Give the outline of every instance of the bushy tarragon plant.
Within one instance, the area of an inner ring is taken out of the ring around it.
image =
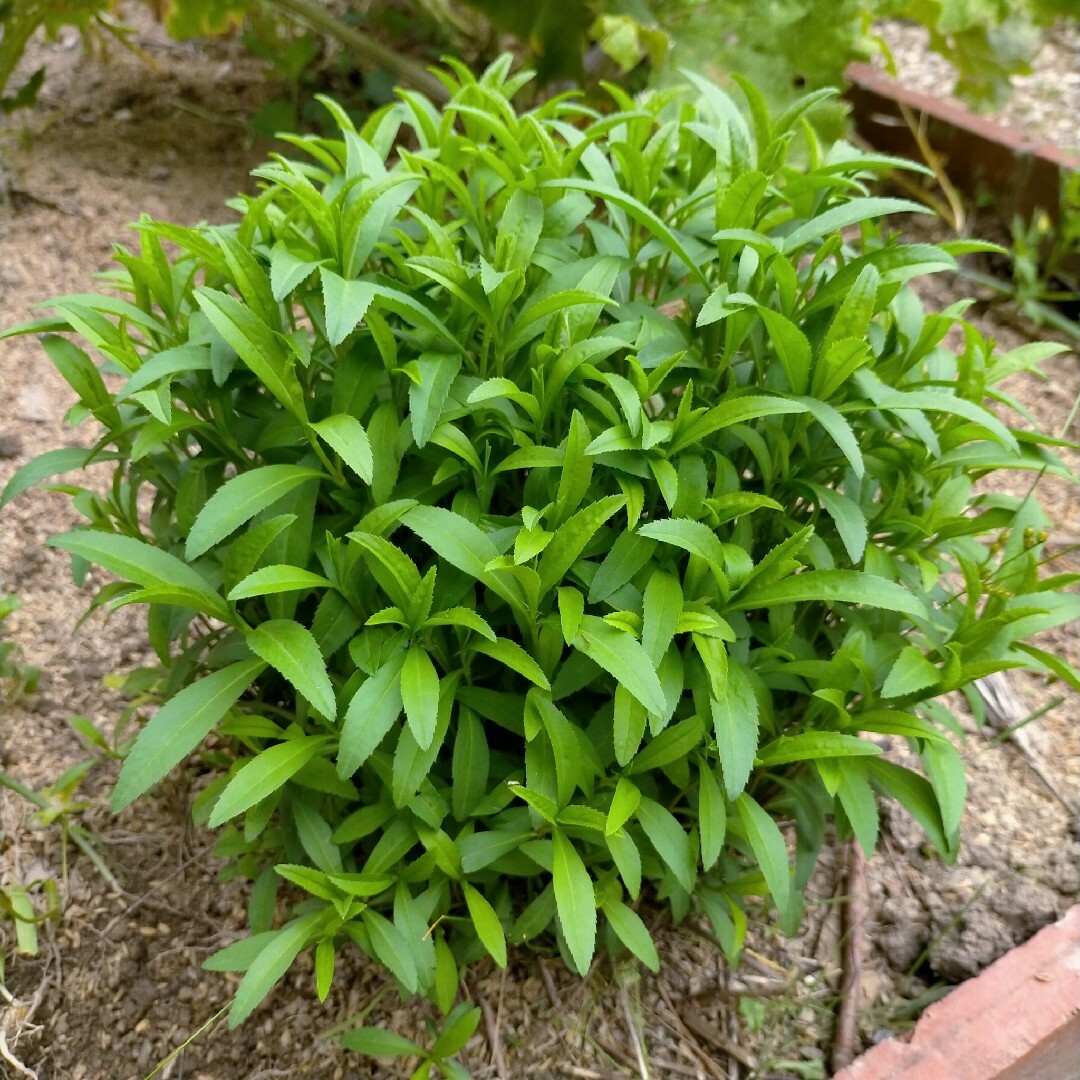
[[[161,666],[147,677],[162,704],[135,739],[112,796],[119,811],[195,750],[211,778],[196,802],[197,819],[224,830],[217,850],[253,882],[250,935],[208,965],[243,972],[231,1020],[248,1016],[301,950],[313,946],[318,995],[330,987],[336,951],[352,944],[391,970],[403,988],[452,1007],[462,964],[549,934],[576,971],[619,942],[653,969],[658,955],[635,903],[648,890],[680,918],[702,909],[731,957],[742,944],[745,896],[770,895],[787,927],[798,926],[804,889],[829,820],[871,852],[878,834],[877,796],[899,799],[946,855],[954,850],[966,787],[940,695],[1002,668],[1027,665],[1077,683],[1074,672],[1023,639],[1078,613],[1061,577],[1039,580],[1041,513],[1033,500],[975,492],[974,481],[999,468],[1062,472],[1047,437],[1006,425],[983,400],[1019,411],[996,385],[1058,349],[1038,343],[998,356],[956,307],[927,315],[908,280],[947,268],[970,244],[904,244],[880,222],[915,205],[867,194],[865,181],[895,162],[841,145],[824,154],[802,118],[821,94],[771,118],[751,85],[742,85],[747,115],[713,84],[631,100],[612,88],[615,112],[601,116],[565,94],[521,115],[510,102],[527,78],[501,59],[478,80],[455,67],[445,110],[408,91],[358,128],[329,100],[341,137],[289,139],[305,156],[256,169],[262,193],[239,202],[240,223],[216,229],[140,221],[138,253],[119,249],[111,283],[129,298],[81,295],[50,301],[56,315],[29,327],[80,398],[72,416],[103,428],[95,448],[52,450],[18,472],[4,498],[71,468],[110,462],[108,491],[62,485],[89,523],[50,542],[119,578],[97,592],[93,606],[148,605],[148,634]],[[907,740],[922,762],[917,772],[881,756],[882,734]],[[69,337],[72,330],[105,358],[101,368]],[[786,164],[796,134],[809,164]],[[951,327],[964,332],[959,354],[942,344]],[[274,928],[280,890],[294,903]]]

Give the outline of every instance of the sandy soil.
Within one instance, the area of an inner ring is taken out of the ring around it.
[[[105,808],[115,765],[97,766],[78,792],[88,805],[78,820],[90,829],[119,886],[108,885],[85,858],[71,855],[64,912],[43,926],[41,955],[15,958],[9,930],[3,928],[9,1002],[2,1021],[10,1053],[43,1080],[140,1080],[228,1003],[235,980],[199,970],[204,957],[244,933],[246,885],[218,882],[212,837],[188,824],[194,772],[183,770],[116,819]],[[124,226],[142,213],[184,223],[224,218],[223,200],[251,186],[247,173],[268,151],[249,137],[242,121],[273,93],[254,64],[232,45],[173,46],[145,28],[153,70],[124,54],[99,67],[64,49],[38,50],[51,71],[38,108],[11,119],[4,143],[3,326],[31,317],[31,304],[53,294],[90,290],[114,243],[131,243]],[[791,944],[758,923],[742,970],[731,973],[695,927],[658,927],[663,973],[656,979],[598,967],[584,984],[537,954],[518,952],[506,973],[480,969],[463,990],[489,1013],[462,1058],[476,1077],[636,1076],[638,1041],[649,1055],[651,1077],[771,1077],[823,1075],[840,968],[837,858],[825,852],[803,934]],[[888,811],[882,852],[870,867],[870,953],[860,991],[862,1039],[902,1028],[932,988],[968,977],[1062,912],[1077,892],[1077,851],[1072,816],[1016,746],[996,747],[974,730],[963,746],[972,788],[963,855],[953,868],[941,865],[903,812]],[[125,702],[102,680],[140,664],[145,638],[133,610],[72,629],[89,596],[71,583],[67,557],[42,543],[76,521],[62,497],[34,491],[7,507],[1,520],[3,593],[17,592],[24,604],[5,629],[43,673],[40,691],[4,711],[3,769],[41,789],[88,754],[66,721],[86,715],[109,737]],[[247,1025],[232,1033],[220,1022],[200,1034],[157,1075],[175,1080],[397,1077],[408,1073],[395,1063],[364,1061],[337,1048],[333,1029],[366,1021],[417,1036],[430,1012],[423,1004],[401,1003],[383,973],[346,956],[325,1006],[315,999],[310,960],[304,957]],[[61,420],[73,397],[32,339],[2,343],[0,483],[37,452],[89,438]],[[1065,700],[1032,726],[1048,781],[1067,797],[1080,791],[1080,704],[1075,694],[1031,680],[1014,681],[1029,710],[1065,693]],[[60,834],[37,823],[27,803],[3,790],[0,805],[4,881],[40,882],[62,878]],[[1059,431],[1080,388],[1076,355],[1048,363],[1049,381],[1018,380],[1010,389],[1049,427]],[[1039,487],[1053,514],[1056,551],[1080,538],[1080,502],[1075,485],[1047,481]],[[1023,338],[994,312],[982,311],[979,321],[1007,349]],[[1055,634],[1050,644],[1080,665],[1080,642],[1072,631]],[[932,299],[943,307],[966,288],[941,280]],[[9,1062],[0,1075],[19,1075]]]

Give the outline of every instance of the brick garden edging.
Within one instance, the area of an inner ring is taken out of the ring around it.
[[[1026,943],[1010,951],[975,978],[964,983],[924,1012],[907,1042],[892,1038],[880,1043],[835,1076],[834,1080],[1080,1080],[1080,905],[1076,905],[1058,922],[1043,929]]]
[[[900,104],[906,105],[916,116],[926,115],[926,137],[936,153],[942,157],[950,181],[972,198],[984,190],[993,195],[1007,222],[1016,213],[1027,219],[1040,208],[1056,222],[1060,209],[1061,172],[1080,169],[1080,158],[1066,154],[1056,146],[932,96],[905,88],[900,82],[866,63],[851,63],[844,74],[850,85],[845,95],[851,103],[859,135],[881,150],[921,160],[914,137],[902,117]]]

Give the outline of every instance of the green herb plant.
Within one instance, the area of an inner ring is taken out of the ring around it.
[[[112,796],[119,812],[195,751],[208,777],[193,809],[198,822],[219,829],[229,873],[251,878],[250,935],[210,959],[210,969],[242,971],[230,1022],[249,1016],[302,950],[313,949],[317,995],[328,994],[340,950],[357,948],[450,1013],[464,968],[485,956],[506,966],[510,945],[548,941],[583,975],[599,952],[626,949],[655,971],[660,959],[637,904],[659,899],[677,920],[702,911],[732,960],[740,953],[748,897],[768,896],[791,930],[828,823],[875,849],[879,795],[906,805],[946,858],[955,852],[966,787],[948,710],[933,699],[994,671],[1023,665],[1080,684],[1076,672],[1024,639],[1078,614],[1068,575],[1040,579],[1042,517],[1034,500],[975,491],[977,479],[998,468],[1064,473],[1048,436],[1011,427],[982,404],[988,395],[1009,413],[999,380],[1058,351],[1037,343],[999,356],[956,307],[928,314],[907,282],[954,265],[976,243],[904,244],[882,220],[918,205],[868,194],[867,182],[898,162],[841,144],[823,152],[805,118],[824,92],[772,117],[752,83],[740,83],[748,114],[708,81],[632,100],[612,86],[614,113],[600,116],[566,93],[520,114],[511,101],[528,79],[505,56],[478,78],[455,65],[443,110],[409,90],[358,127],[329,99],[341,135],[290,139],[298,153],[255,170],[262,191],[238,201],[238,224],[193,229],[144,219],[108,281],[127,297],[79,295],[49,301],[53,314],[7,333],[41,332],[44,349],[80,397],[71,419],[95,424],[94,448],[52,450],[15,474],[2,499],[70,469],[104,466],[112,478],[102,489],[62,484],[87,524],[49,542],[71,554],[78,579],[95,563],[119,579],[96,592],[94,607],[146,604],[162,705],[133,741]],[[908,739],[921,771],[883,759],[875,737]],[[958,354],[942,344],[953,326],[964,335]],[[796,137],[807,168],[785,163]]]

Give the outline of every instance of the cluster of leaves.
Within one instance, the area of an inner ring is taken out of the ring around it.
[[[946,856],[954,851],[966,788],[948,711],[932,699],[999,669],[1024,665],[1079,683],[1072,669],[1024,640],[1080,611],[1065,575],[1039,580],[1041,512],[1033,499],[975,492],[973,481],[998,468],[1062,472],[1050,437],[1009,427],[981,403],[1012,404],[997,384],[1060,348],[1033,344],[999,357],[956,307],[926,314],[908,280],[945,269],[978,244],[905,245],[880,222],[918,205],[868,194],[865,183],[897,162],[840,144],[824,154],[805,119],[822,92],[773,117],[752,84],[741,83],[748,114],[708,81],[634,100],[613,88],[615,112],[602,116],[566,93],[522,115],[511,102],[529,78],[504,57],[477,79],[460,67],[445,75],[446,108],[408,91],[359,128],[329,99],[340,134],[290,138],[305,156],[256,169],[262,193],[238,201],[239,223],[215,228],[140,221],[138,251],[118,250],[110,281],[127,299],[81,294],[49,302],[55,314],[7,333],[44,332],[43,348],[80,398],[71,415],[101,428],[93,449],[54,449],[15,473],[2,500],[66,470],[103,463],[113,471],[107,490],[60,484],[88,524],[49,542],[70,553],[79,580],[94,562],[121,579],[97,591],[94,608],[146,604],[160,707],[135,739],[112,796],[123,809],[199,746],[211,774],[194,807],[197,821],[218,828],[231,873],[253,878],[249,936],[209,960],[210,969],[243,971],[231,1021],[246,1018],[304,948],[314,948],[317,994],[329,992],[338,950],[355,946],[450,1012],[463,965],[547,935],[577,972],[621,945],[653,969],[659,958],[636,904],[648,891],[680,918],[702,910],[731,958],[741,950],[747,896],[771,895],[786,927],[798,926],[805,885],[829,824],[874,850],[880,795],[901,801]],[[880,735],[909,740],[923,773],[881,758]],[[959,356],[942,344],[954,326],[964,333]],[[66,332],[76,332],[105,359],[99,366]],[[785,163],[797,136],[807,168]],[[275,928],[281,890],[293,903]]]

